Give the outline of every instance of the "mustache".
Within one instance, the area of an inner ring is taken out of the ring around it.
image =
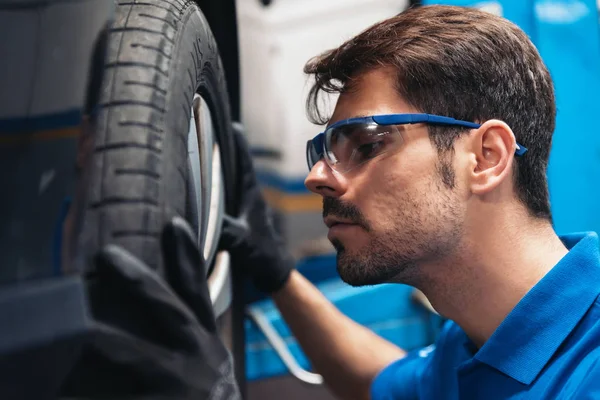
[[[357,207],[351,204],[332,197],[323,197],[323,210],[322,217],[325,218],[331,216],[350,221],[362,227],[366,230],[370,230],[369,224],[364,216]]]

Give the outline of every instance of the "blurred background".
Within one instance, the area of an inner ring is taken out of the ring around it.
[[[335,253],[326,238],[326,229],[322,222],[320,197],[309,193],[303,183],[306,176],[305,145],[321,128],[310,123],[305,115],[305,101],[310,83],[302,72],[305,62],[323,51],[336,47],[372,24],[394,15],[411,6],[441,4],[475,7],[503,16],[519,25],[530,37],[539,50],[554,79],[557,101],[557,122],[548,174],[555,228],[558,233],[591,230],[600,231],[600,130],[595,119],[600,113],[600,40],[599,17],[600,0],[513,0],[485,1],[463,0],[435,1],[381,0],[236,0],[240,53],[241,119],[253,149],[256,164],[268,201],[277,210],[278,224],[298,262],[298,270],[315,283],[335,305],[350,317],[404,348],[413,349],[433,343],[442,322],[424,299],[410,287],[387,286],[351,288],[338,278],[335,268]],[[273,328],[274,336],[250,319],[246,321],[246,365],[249,399],[280,399],[284,392],[287,399],[333,399],[321,385],[311,384],[310,366],[272,302],[255,296],[256,300],[251,307]],[[274,344],[290,351],[275,351]],[[333,95],[328,103],[332,107],[336,101]],[[292,355],[292,361],[284,362],[285,357]]]

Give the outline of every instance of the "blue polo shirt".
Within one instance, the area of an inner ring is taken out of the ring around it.
[[[430,347],[411,352],[404,358],[393,363],[378,374],[371,386],[372,400],[411,399],[585,399],[600,399],[600,260],[598,235],[594,233],[563,235],[562,240],[570,252],[530,290],[509,314],[478,352],[462,329],[452,321],[447,322],[436,343]]]

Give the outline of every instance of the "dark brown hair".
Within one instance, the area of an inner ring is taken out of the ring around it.
[[[391,18],[374,25],[335,49],[326,52],[308,62],[305,67],[305,73],[314,75],[315,81],[307,100],[307,110],[312,121],[324,125],[328,120],[318,109],[319,92],[340,93],[351,87],[353,78],[366,71],[381,67],[393,67],[398,71],[397,87],[399,94],[411,105],[422,112],[448,116],[463,120],[482,122],[491,119],[501,119],[512,128],[517,141],[529,150],[524,156],[516,158],[515,185],[518,197],[535,217],[551,219],[546,173],[554,128],[556,111],[553,85],[550,75],[537,50],[523,31],[508,20],[473,8],[446,6],[423,6],[409,9]],[[454,140],[466,130],[436,126],[429,126],[430,137],[441,155],[452,154]],[[446,170],[444,182],[451,183],[453,173]]]

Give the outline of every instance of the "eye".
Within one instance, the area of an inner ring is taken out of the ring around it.
[[[384,141],[378,141],[374,142],[366,143],[360,145],[356,150],[359,154],[362,159],[372,158],[378,154],[384,145]]]

